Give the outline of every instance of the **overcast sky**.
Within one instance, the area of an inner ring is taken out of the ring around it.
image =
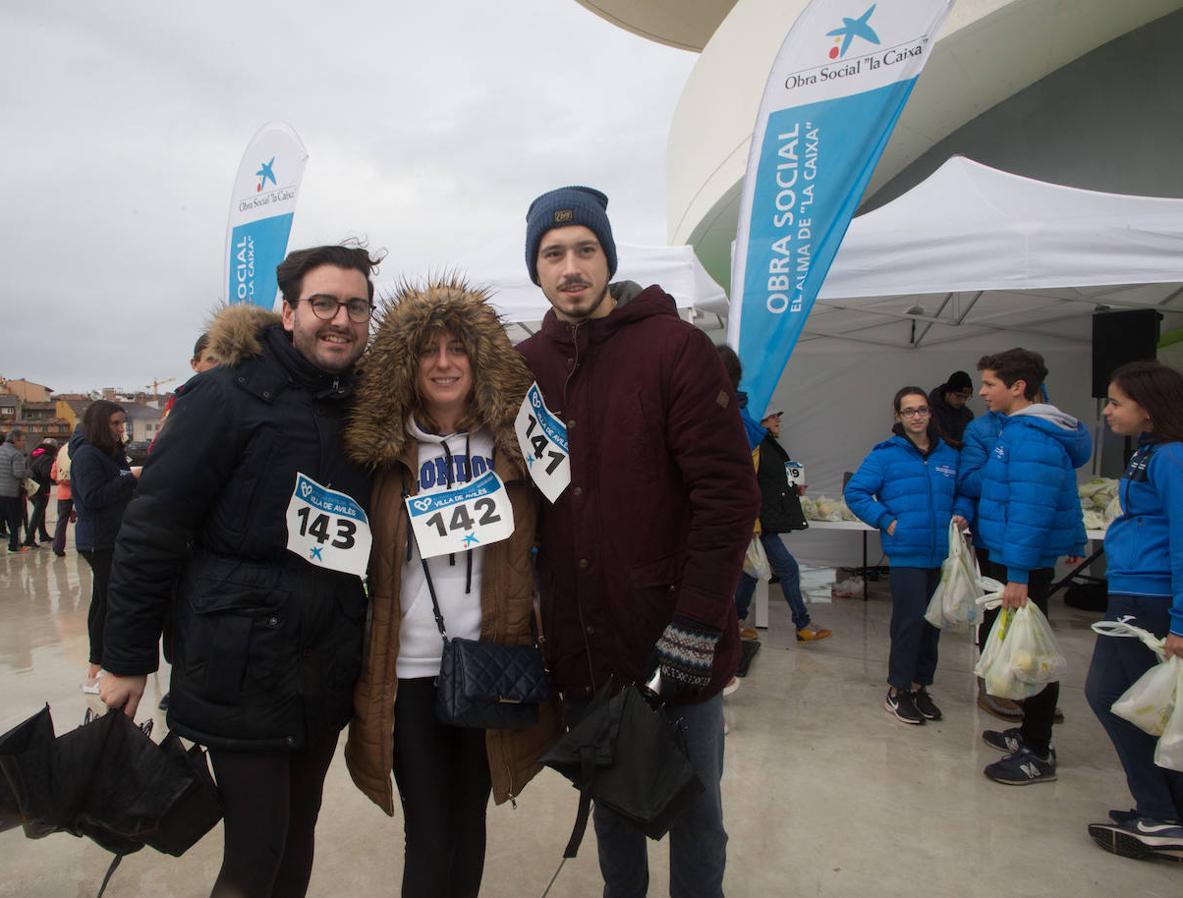
[[[378,282],[458,267],[476,281],[523,273],[524,214],[531,198],[552,187],[581,182],[604,189],[618,242],[665,244],[665,150],[672,113],[696,57],[618,30],[571,0],[408,2],[401,0],[157,3],[110,0],[94,3],[41,0],[0,6],[0,239],[7,278],[0,321],[0,375],[45,383],[60,392],[114,386],[137,390],[156,378],[186,379],[191,346],[222,290],[223,254],[230,192],[238,163],[252,134],[267,120],[285,120],[297,130],[309,153],[289,248],[361,237],[389,253]]]

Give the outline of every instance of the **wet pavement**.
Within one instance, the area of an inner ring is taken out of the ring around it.
[[[890,604],[874,590],[869,601],[841,600],[814,607],[816,623],[835,629],[834,638],[806,646],[795,642],[784,602],[774,587],[764,644],[739,692],[727,699],[725,814],[730,837],[726,895],[915,896],[1177,896],[1183,886],[1183,864],[1121,860],[1094,847],[1084,825],[1131,804],[1115,754],[1084,700],[1082,687],[1093,639],[1087,625],[1094,617],[1053,603],[1052,623],[1071,666],[1060,695],[1067,722],[1055,732],[1060,765],[1058,782],[1010,788],[986,781],[980,769],[999,757],[979,739],[980,729],[1006,727],[974,706],[973,651],[965,637],[945,636],[934,695],[945,711],[945,721],[920,727],[902,726],[882,710]],[[86,664],[90,570],[72,548],[60,559],[47,548],[18,556],[0,555],[0,732],[50,703],[59,732],[79,723],[89,699],[79,691]],[[310,896],[392,896],[398,894],[402,859],[402,821],[388,818],[352,787],[339,750],[327,781]],[[576,792],[547,770],[526,789],[517,806],[490,807],[484,896],[540,896],[559,860],[576,813]],[[0,895],[24,898],[82,898],[95,895],[111,856],[90,842],[61,834],[34,841],[13,830],[0,834]],[[107,897],[158,896],[197,898],[207,895],[220,861],[220,827],[179,860],[145,850],[126,859],[109,886]],[[565,866],[551,894],[555,898],[600,894],[593,832],[590,827],[579,857]],[[666,844],[651,845],[652,896],[668,894]],[[145,708],[154,708],[165,683],[165,673],[150,683]],[[815,588],[828,576],[823,572],[806,575]],[[156,711],[157,739],[164,733],[163,715]]]

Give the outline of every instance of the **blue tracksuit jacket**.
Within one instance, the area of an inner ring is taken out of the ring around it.
[[[1123,514],[1110,525],[1105,538],[1109,592],[1114,594],[1161,597],[1172,603],[1170,632],[1183,637],[1183,442],[1153,443],[1143,437],[1118,487]]]
[[[956,483],[958,453],[941,440],[936,441],[926,459],[909,439],[898,434],[875,446],[846,486],[844,494],[851,511],[867,524],[880,529],[883,548],[895,567],[939,568],[948,553],[948,526],[953,513],[967,517],[973,512],[969,499],[957,496]],[[886,529],[894,521],[898,521],[894,535],[888,535]]]
[[[969,519],[974,547],[985,548],[985,544],[979,532],[978,517],[978,501],[981,495],[981,473],[1001,433],[1006,416],[998,412],[989,411],[968,424],[963,434],[964,445],[962,449],[958,471],[958,492],[973,500],[974,514]]]
[[[978,509],[980,533],[993,561],[1006,567],[1008,580],[1025,584],[1030,570],[1053,567],[1060,556],[1083,554],[1087,543],[1074,471],[1088,462],[1092,448],[1090,432],[1079,421],[1048,404],[1034,404],[1007,417],[1000,436],[981,474],[981,496]]]

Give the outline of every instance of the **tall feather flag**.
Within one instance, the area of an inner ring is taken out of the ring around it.
[[[263,126],[250,141],[238,168],[231,199],[226,239],[224,278],[226,301],[230,303],[248,302],[272,310],[277,299],[276,267],[285,257],[297,196],[308,154],[296,132],[286,123],[272,122]]]
[[[918,77],[932,51],[935,36],[954,0],[813,0],[796,20],[778,53],[765,88],[751,142],[748,166],[744,181],[732,270],[728,341],[739,354],[753,418],[763,414],[780,379],[855,210]]]

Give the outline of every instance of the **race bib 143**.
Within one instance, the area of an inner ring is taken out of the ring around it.
[[[359,504],[346,494],[328,489],[302,473],[297,473],[295,487],[286,514],[288,537],[287,548],[311,564],[333,570],[365,577],[372,541],[368,518]]]

